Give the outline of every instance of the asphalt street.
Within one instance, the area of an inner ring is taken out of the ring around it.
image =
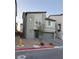
[[[63,48],[51,48],[53,49],[48,49],[40,50],[28,51],[21,51],[17,52],[16,50],[15,55],[15,59],[63,59]]]

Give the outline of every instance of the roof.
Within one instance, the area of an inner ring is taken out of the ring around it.
[[[55,21],[57,20],[46,18],[44,19],[46,20]]]
[[[23,12],[27,14],[30,13],[46,13],[46,11],[30,11],[28,12]]]
[[[64,14],[58,14],[54,15],[49,15],[49,17],[54,16],[62,16]]]

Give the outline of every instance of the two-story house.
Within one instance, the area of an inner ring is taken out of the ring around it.
[[[23,12],[23,17],[22,15],[23,19],[23,30],[24,38],[29,39],[39,38],[39,35],[38,30],[39,32],[38,28],[40,25],[41,23],[41,26],[45,27],[43,29],[44,34],[43,32],[43,37],[41,37],[45,40],[53,39],[52,40],[54,39],[55,27],[56,20],[55,22],[55,20],[46,18],[46,12],[44,11],[40,11],[38,12]]]
[[[43,37],[44,39],[49,41],[54,40],[55,40],[55,34],[56,28],[55,30],[56,26],[55,23],[56,25],[56,20],[52,19],[54,20],[47,18],[45,18],[45,25]]]
[[[61,36],[62,39],[63,27],[63,14],[58,14],[54,15],[51,15],[47,18],[56,20],[56,31],[58,35],[56,36]]]

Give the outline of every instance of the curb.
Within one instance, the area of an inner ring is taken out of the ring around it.
[[[57,46],[50,48],[51,47],[46,47],[34,48],[17,48],[15,49],[17,53],[18,52],[29,51],[35,51],[42,50],[53,49],[60,48],[64,48],[62,46],[58,47],[59,46]]]
[[[48,47],[42,47],[38,48],[17,48],[14,50],[32,50],[39,49],[46,48],[50,48]]]

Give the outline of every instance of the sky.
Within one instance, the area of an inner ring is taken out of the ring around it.
[[[16,22],[18,23],[22,23],[23,22],[22,19],[22,14],[23,12],[32,11],[46,11],[47,13],[46,12],[47,16],[56,14],[60,14],[63,13],[63,0],[17,0],[17,13]]]

